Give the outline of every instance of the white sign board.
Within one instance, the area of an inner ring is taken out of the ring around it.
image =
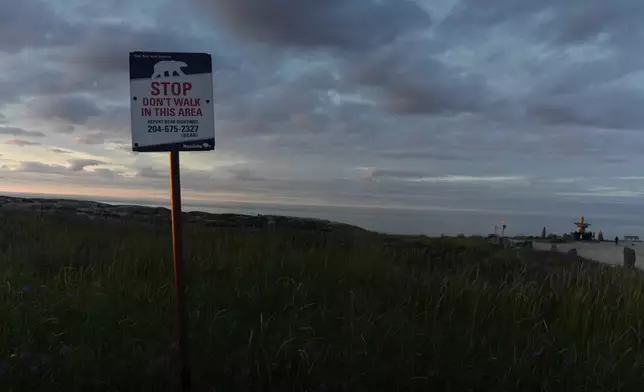
[[[215,144],[212,66],[211,55],[204,53],[131,52],[129,57],[130,73],[132,150],[139,152],[192,151],[214,150]]]

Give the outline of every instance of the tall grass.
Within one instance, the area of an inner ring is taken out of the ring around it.
[[[185,236],[193,378],[198,390],[329,391],[610,391],[639,390],[644,381],[643,323],[644,309],[644,281],[640,273],[572,260],[563,255],[499,249],[479,239],[437,239],[366,235],[359,236],[284,230],[227,230],[187,225]],[[90,221],[71,217],[3,214],[0,225],[0,391],[167,391],[176,387],[171,251],[169,227],[137,222]]]

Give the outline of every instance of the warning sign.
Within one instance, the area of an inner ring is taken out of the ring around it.
[[[172,53],[150,52],[131,52],[130,57],[130,79],[132,146],[133,151],[144,152],[213,150],[215,145],[214,128],[214,111],[211,55],[204,53]]]

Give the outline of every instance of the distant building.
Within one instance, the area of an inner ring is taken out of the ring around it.
[[[627,241],[640,241],[639,236],[624,236],[624,240]]]

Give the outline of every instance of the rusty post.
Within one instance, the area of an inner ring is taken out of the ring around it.
[[[173,252],[174,280],[177,317],[178,341],[180,359],[181,375],[181,392],[191,392],[192,388],[189,366],[188,333],[188,319],[185,298],[183,248],[182,215],[179,151],[170,151],[169,155],[170,159],[171,212]]]

